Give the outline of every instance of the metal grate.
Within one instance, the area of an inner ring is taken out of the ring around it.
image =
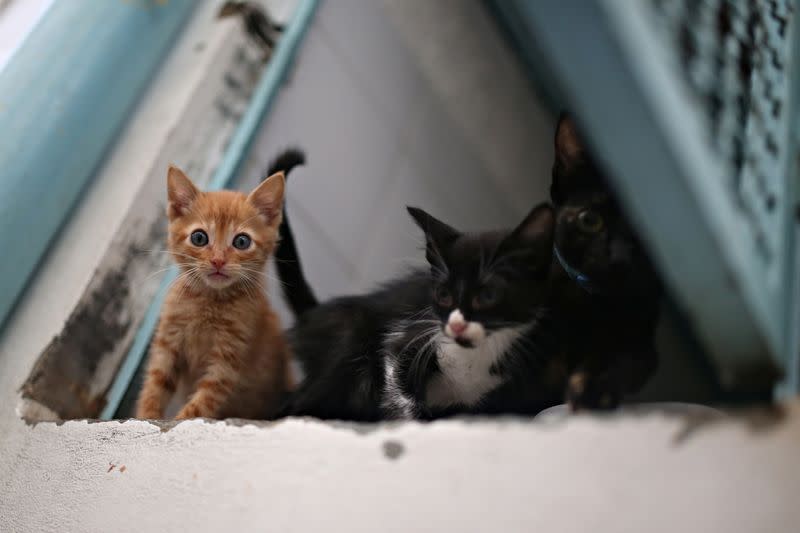
[[[565,0],[556,2],[511,1],[533,45],[540,47],[571,108],[579,115],[596,151],[607,166],[622,203],[645,239],[673,296],[686,313],[725,385],[732,388],[762,388],[774,382],[776,367],[787,371],[784,391],[800,391],[800,279],[797,274],[800,263],[800,155],[800,36],[797,25],[798,0]]]
[[[708,144],[728,167],[726,188],[730,190],[738,209],[751,227],[757,253],[766,267],[779,261],[783,235],[782,215],[787,197],[783,192],[785,170],[789,149],[787,143],[789,81],[787,73],[790,46],[788,29],[796,10],[795,2],[784,0],[651,0],[650,7],[654,28],[658,28],[658,36],[666,46],[692,99],[700,109],[705,122]]]

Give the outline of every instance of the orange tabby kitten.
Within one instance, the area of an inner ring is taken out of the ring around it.
[[[248,195],[232,191],[201,192],[180,169],[170,166],[168,174],[169,249],[182,273],[168,292],[151,350],[145,382],[138,400],[137,418],[162,419],[167,404],[177,389],[183,388],[192,392],[175,418],[182,419],[195,417],[224,418],[228,417],[261,418],[274,411],[290,383],[287,347],[277,315],[273,312],[261,287],[261,276],[276,243],[281,216],[285,180],[282,172],[272,175]]]

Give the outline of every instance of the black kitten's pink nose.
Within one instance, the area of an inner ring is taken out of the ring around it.
[[[449,326],[455,336],[462,334],[467,328],[467,323],[462,321],[458,322],[453,321],[449,323]]]

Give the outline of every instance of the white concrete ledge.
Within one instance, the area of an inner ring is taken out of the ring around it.
[[[217,531],[262,530],[285,531],[588,531],[675,532],[796,531],[800,516],[796,502],[800,489],[800,402],[781,411],[761,411],[710,423],[697,423],[697,417],[671,415],[572,417],[564,423],[546,424],[517,419],[465,420],[378,425],[332,424],[300,418],[268,423],[186,421],[167,428],[144,421],[43,423],[14,434],[0,459],[3,483],[0,487],[0,528],[4,531]]]

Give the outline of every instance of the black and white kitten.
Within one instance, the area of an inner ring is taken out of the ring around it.
[[[534,208],[516,229],[470,235],[458,231],[415,207],[408,210],[425,234],[429,271],[415,271],[366,295],[339,298],[317,305],[303,278],[293,241],[279,254],[285,267],[279,274],[293,284],[284,289],[298,314],[297,323],[288,333],[293,353],[306,376],[283,414],[366,421],[418,418],[426,419],[458,413],[535,413],[562,400],[565,372],[548,356],[554,352],[550,330],[542,325],[547,319],[547,277],[552,258],[553,210],[545,204]],[[298,289],[310,298],[296,299],[291,295]]]

